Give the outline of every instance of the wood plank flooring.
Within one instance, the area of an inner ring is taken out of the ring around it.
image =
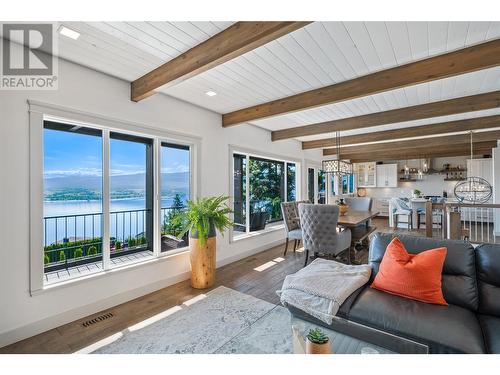
[[[198,290],[191,288],[189,279],[125,303],[64,325],[0,349],[0,353],[71,353],[76,351],[168,309],[184,302],[206,291]],[[279,290],[286,275],[296,272],[303,267],[305,253],[301,251],[293,252],[293,244],[290,244],[287,255],[283,257],[284,245],[275,247],[217,269],[217,278],[215,288],[222,285],[267,301],[275,304],[279,304],[279,299],[275,292]],[[387,220],[378,218],[373,221],[379,231],[390,232],[395,231],[387,226]],[[87,321],[109,313],[114,315],[110,318],[100,321],[87,327],[82,325]],[[269,262],[270,267],[259,272],[254,269]],[[358,260],[367,261],[366,253],[358,256]],[[423,231],[412,231],[413,234],[422,235]],[[407,230],[396,230],[401,233]]]

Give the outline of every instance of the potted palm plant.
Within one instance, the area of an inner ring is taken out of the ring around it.
[[[205,289],[213,286],[215,280],[216,258],[216,231],[223,233],[227,229],[233,225],[228,216],[232,211],[227,204],[228,197],[224,196],[212,197],[201,198],[195,201],[188,200],[187,209],[176,216],[175,221],[182,224],[183,229],[179,237],[182,237],[185,233],[189,232],[190,259],[191,266],[191,284],[193,288],[200,289]]]

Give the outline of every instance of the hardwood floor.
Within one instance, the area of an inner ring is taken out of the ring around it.
[[[183,303],[207,290],[198,290],[191,288],[189,280],[187,280],[106,310],[94,314],[13,344],[0,349],[0,353],[70,353],[74,352],[170,308]],[[294,254],[292,243],[286,255],[283,257],[284,245],[273,248],[222,267],[217,270],[217,278],[215,288],[222,285],[278,305],[279,299],[275,290],[279,290],[286,275],[296,272],[303,267],[305,255],[301,248]],[[378,227],[378,231],[389,232],[394,230],[387,227],[387,220],[376,218],[373,223]],[[95,319],[105,314],[112,314],[112,316],[89,325],[83,324],[90,320]],[[366,262],[367,258],[366,252],[358,254],[357,259]],[[412,234],[422,234],[424,231],[412,231]],[[405,229],[397,232],[407,232]],[[260,271],[255,269],[261,266]]]

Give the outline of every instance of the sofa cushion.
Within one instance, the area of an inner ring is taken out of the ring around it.
[[[482,329],[486,347],[488,353],[500,354],[500,318],[498,317],[487,315],[478,315],[479,321]]]
[[[404,246],[398,238],[394,238],[387,247],[378,272],[371,286],[373,288],[404,297],[427,303],[431,303],[443,305],[448,305],[443,297],[441,286],[441,278],[442,270],[447,250],[445,247],[427,250],[418,254],[409,254],[404,247]]]
[[[352,305],[348,315],[349,320],[428,345],[430,353],[485,353],[485,348],[481,328],[475,314],[468,309],[453,305],[446,306],[427,304],[393,295],[370,288],[364,288]]]
[[[476,261],[479,295],[479,313],[500,317],[500,245],[488,244],[482,244],[476,248]]]
[[[467,241],[455,241],[403,235],[397,235],[409,253],[415,254],[434,248],[443,247],[447,247],[447,254],[443,268],[442,281],[442,289],[445,300],[450,304],[454,304],[471,310],[476,311],[478,307],[478,294],[476,282],[475,257],[474,248]],[[369,262],[373,269],[372,276],[372,280],[377,274],[386,249],[388,245],[395,236],[395,234],[377,233],[374,237],[370,244],[369,257]]]

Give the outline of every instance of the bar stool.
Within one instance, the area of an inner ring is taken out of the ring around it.
[[[401,215],[407,216],[408,231],[412,228],[412,221],[413,213],[412,209],[408,206],[404,200],[400,198],[391,198],[391,203],[394,208],[392,213],[394,221],[394,227],[398,229],[398,217]]]

